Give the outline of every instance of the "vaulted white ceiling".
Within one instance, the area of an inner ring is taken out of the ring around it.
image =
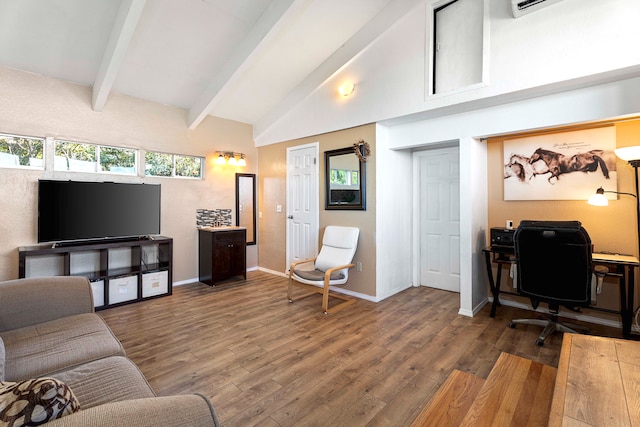
[[[0,0],[0,65],[6,66],[93,87],[92,109],[99,111],[108,107],[109,95],[115,92],[188,110],[187,126],[194,128],[209,114],[254,125],[284,113],[334,73],[419,1],[417,0],[5,0]]]

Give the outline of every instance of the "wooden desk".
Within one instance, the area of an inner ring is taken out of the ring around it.
[[[592,257],[593,265],[605,265],[609,267],[610,271],[607,276],[617,277],[620,288],[620,311],[594,307],[589,309],[621,315],[623,333],[624,337],[630,337],[634,310],[635,286],[635,268],[639,266],[638,258],[632,256],[593,252]],[[518,295],[516,292],[506,291],[500,289],[502,270],[504,266],[510,266],[516,262],[514,253],[504,249],[497,250],[490,247],[483,249],[490,287],[493,298],[490,317],[495,317],[496,308],[501,305],[499,299],[499,293]],[[494,280],[492,267],[494,263],[498,265],[496,280]]]
[[[549,420],[549,427],[570,426],[592,426],[596,427],[625,426],[640,426],[640,342],[618,339],[572,334],[564,334]]]

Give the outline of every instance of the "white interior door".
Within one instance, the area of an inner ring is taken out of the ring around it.
[[[459,184],[459,156],[457,146],[414,153],[414,164],[417,169],[418,234],[419,238],[418,247],[419,279],[421,285],[457,292],[460,292],[460,221]]]
[[[301,146],[287,148],[287,261],[286,270],[288,271],[291,262],[316,257],[318,249],[319,217],[318,204],[319,193],[318,182],[318,144],[314,143]]]

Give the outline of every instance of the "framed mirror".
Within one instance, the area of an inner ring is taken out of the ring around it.
[[[236,173],[236,226],[246,227],[247,245],[256,245],[256,174],[248,174]]]
[[[359,160],[354,151],[353,147],[338,149],[325,152],[325,210],[366,210],[366,169],[364,163]]]

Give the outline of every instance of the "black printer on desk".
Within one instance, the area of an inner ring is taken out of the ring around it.
[[[500,227],[492,227],[490,230],[490,238],[491,250],[496,252],[513,253],[514,251],[514,237],[515,229],[508,229]]]

